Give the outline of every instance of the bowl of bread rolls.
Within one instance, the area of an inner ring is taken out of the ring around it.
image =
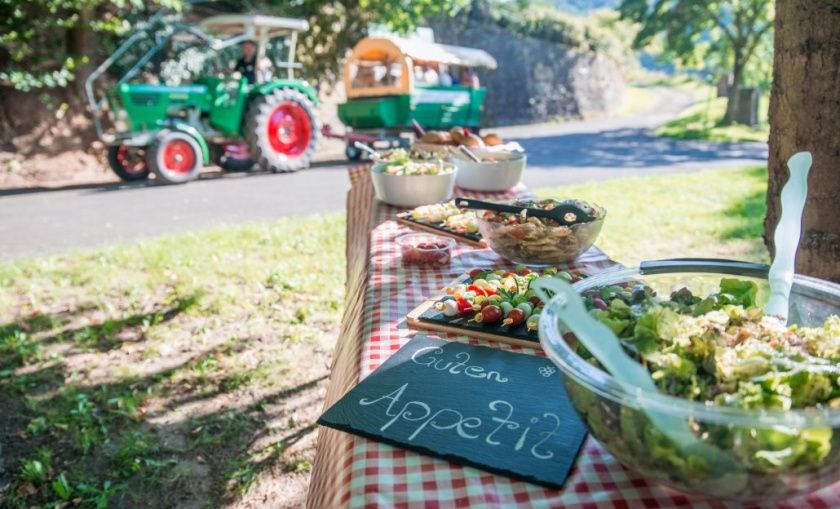
[[[471,148],[487,148],[503,144],[503,140],[498,135],[491,133],[481,136],[464,127],[454,127],[447,131],[431,130],[422,135],[413,145],[414,148],[420,150],[438,150],[442,147],[453,152],[460,144]]]

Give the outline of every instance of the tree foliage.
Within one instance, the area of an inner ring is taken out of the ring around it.
[[[25,91],[42,88],[63,88],[72,82],[78,73],[83,72],[109,48],[113,46],[114,40],[131,29],[132,23],[147,16],[151,10],[163,7],[176,10],[181,8],[181,0],[28,0],[23,2],[18,0],[0,0],[0,83]]]
[[[766,59],[754,58],[763,50],[768,50],[772,34],[774,10],[772,0],[622,0],[619,7],[622,17],[636,21],[642,26],[633,43],[638,47],[644,47],[654,42],[661,43],[668,58],[676,58],[689,65],[711,64],[731,72],[733,80],[725,119],[727,123],[732,121],[736,105],[737,91],[749,76],[760,82],[759,76],[750,65],[766,65]],[[714,59],[709,62],[710,54]]]
[[[301,35],[297,53],[306,70],[306,75],[313,81],[331,81],[337,76],[338,64],[347,49],[365,36],[370,25],[384,25],[396,31],[409,31],[426,15],[448,13],[464,4],[466,0],[302,0],[297,1],[273,0],[202,2],[186,0],[26,0],[0,0],[0,84],[27,91],[43,88],[65,88],[113,51],[120,39],[158,10],[185,11],[189,20],[221,12],[254,12],[308,19],[311,29]]]
[[[308,79],[317,83],[332,83],[336,81],[340,62],[348,49],[366,35],[369,27],[373,25],[382,25],[396,32],[412,31],[420,21],[428,16],[439,14],[452,14],[467,4],[468,0],[304,0],[294,2],[283,0],[258,0],[254,5],[255,9],[262,12],[307,19],[311,27],[308,32],[301,34],[297,54],[304,67]]]
[[[523,0],[512,2],[496,0],[488,3],[486,9],[488,18],[501,27],[523,37],[530,37],[572,48],[599,53],[613,59],[627,71],[637,66],[637,58],[632,48],[633,38],[637,29],[634,23],[620,19],[616,11],[609,9],[594,10],[590,5],[590,12],[585,16],[577,15],[561,11],[549,5]]]

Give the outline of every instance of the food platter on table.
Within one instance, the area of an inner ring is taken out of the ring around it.
[[[414,209],[397,215],[397,222],[410,227],[427,232],[445,235],[467,244],[481,248],[487,247],[479,232],[475,212],[462,210],[456,206],[454,201],[421,206]]]
[[[537,325],[543,304],[529,288],[530,282],[540,276],[551,275],[573,282],[585,278],[585,274],[578,271],[566,271],[553,268],[534,270],[521,266],[513,270],[498,268],[480,268],[471,270],[452,281],[435,296],[422,303],[406,315],[408,326],[417,329],[463,335],[521,346],[539,348]]]

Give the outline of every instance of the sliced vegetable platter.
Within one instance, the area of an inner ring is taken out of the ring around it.
[[[463,211],[456,206],[453,200],[451,202],[422,206],[397,215],[397,222],[409,227],[427,232],[448,236],[466,244],[482,248],[487,246],[478,230],[475,213],[474,211]]]
[[[397,214],[397,222],[408,227],[429,233],[433,233],[451,237],[463,243],[481,248],[486,247],[486,244],[479,233],[460,233],[454,230],[448,228],[442,223],[435,223],[420,221],[413,219],[410,212]]]
[[[543,304],[530,288],[531,281],[542,276],[555,276],[571,282],[584,278],[584,274],[548,268],[536,272],[522,266],[513,271],[506,269],[474,269],[454,280],[436,296],[424,302],[407,315],[407,323],[414,328],[463,335],[522,346],[539,347],[537,325]]]

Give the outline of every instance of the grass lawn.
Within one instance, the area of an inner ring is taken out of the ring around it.
[[[283,507],[282,500],[299,507],[305,494],[315,435],[314,421],[319,412],[342,305],[344,276],[344,218],[335,215],[220,228],[99,250],[0,264],[0,468],[0,507],[41,507],[76,501],[84,507],[251,507]],[[255,485],[260,476],[270,480],[264,487]]]
[[[340,318],[344,277],[344,219],[338,215],[266,222],[166,237],[109,248],[0,263],[0,507],[56,507],[71,503],[83,507],[299,507],[304,499],[314,451],[315,421],[319,413]],[[607,205],[610,212],[598,245],[618,260],[629,265],[643,259],[671,256],[720,256],[767,261],[760,239],[766,173],[762,168],[618,180],[537,191],[541,195],[582,197]]]
[[[607,217],[597,243],[606,252],[616,260],[629,266],[643,260],[670,257],[718,257],[768,262],[768,255],[761,239],[765,206],[767,175],[765,168],[705,171],[697,173],[639,177],[555,188],[536,189],[536,193],[542,197],[577,197],[604,205],[607,209]]]
[[[710,87],[700,87],[695,86],[686,88],[694,93],[699,101],[680,118],[672,121],[656,129],[655,133],[660,136],[689,140],[704,140],[730,142],[747,141],[766,142],[769,136],[769,126],[767,122],[767,113],[768,97],[762,97],[759,102],[759,128],[742,125],[736,125],[724,126],[719,124],[726,111],[726,97],[714,97],[714,90]]]

